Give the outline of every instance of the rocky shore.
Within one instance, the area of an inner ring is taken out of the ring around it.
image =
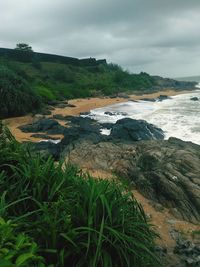
[[[169,140],[164,140],[164,134],[162,130],[143,120],[123,119],[114,124],[106,123],[102,124],[87,117],[85,118],[73,115],[80,114],[80,106],[68,108],[74,110],[74,114],[66,111],[58,113],[61,109],[54,110],[50,116],[37,116],[27,124],[25,122],[16,129],[34,140],[44,140],[40,142],[34,142],[32,148],[45,156],[52,155],[56,160],[61,159],[66,163],[77,165],[82,169],[98,176],[111,177],[116,180],[116,175],[121,178],[128,184],[129,190],[132,190],[137,199],[141,202],[148,217],[156,227],[161,237],[161,242],[158,241],[158,254],[162,255],[165,266],[178,267],[191,267],[200,266],[199,250],[200,194],[200,146],[189,142],[185,142],[176,138],[169,138]],[[106,128],[110,130],[110,135],[102,135],[101,130]],[[89,112],[84,107],[81,112]],[[197,237],[193,238],[193,233],[197,233]],[[165,99],[165,97],[161,97],[161,101]]]

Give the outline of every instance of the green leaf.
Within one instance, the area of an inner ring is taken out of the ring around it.
[[[24,263],[33,258],[34,258],[34,255],[31,253],[26,253],[21,255],[17,258],[16,263],[16,267],[22,266]]]

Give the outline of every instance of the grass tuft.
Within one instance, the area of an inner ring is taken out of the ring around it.
[[[52,158],[45,160],[39,155],[30,153],[28,148],[18,143],[6,128],[1,125],[0,130],[0,193],[0,214],[3,223],[12,221],[16,226],[16,230],[23,242],[30,244],[25,252],[20,250],[14,260],[15,266],[47,266],[62,267],[67,266],[96,267],[114,267],[131,266],[144,267],[161,266],[154,252],[154,240],[156,235],[147,221],[143,209],[131,193],[127,192],[122,184],[117,184],[113,181],[103,180],[98,180],[83,174],[76,168],[68,165],[63,171],[62,162],[55,164]],[[1,243],[0,252],[5,246],[3,242],[7,237],[6,231],[1,231]],[[27,265],[25,260],[38,260],[38,265]],[[6,252],[11,253],[11,247]],[[22,265],[16,265],[19,261]]]

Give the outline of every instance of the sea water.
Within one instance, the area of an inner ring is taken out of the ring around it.
[[[164,100],[160,102],[158,101],[154,102],[148,101],[139,101],[135,102],[131,101],[126,102],[108,106],[103,108],[99,108],[91,110],[90,117],[102,123],[114,123],[118,120],[126,117],[134,119],[141,119],[153,124],[160,128],[164,131],[166,140],[170,137],[176,137],[181,139],[185,141],[191,141],[195,143],[200,144],[200,90],[192,91],[188,93],[173,96],[169,99]],[[102,134],[108,134],[111,132],[107,129],[102,129]],[[191,100],[192,97],[197,97],[199,100],[195,101]],[[105,114],[105,112],[112,112],[112,115]]]

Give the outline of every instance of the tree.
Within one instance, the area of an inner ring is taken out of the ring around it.
[[[16,43],[16,48],[14,49],[22,51],[33,52],[32,47],[25,43],[18,43],[17,45]]]

